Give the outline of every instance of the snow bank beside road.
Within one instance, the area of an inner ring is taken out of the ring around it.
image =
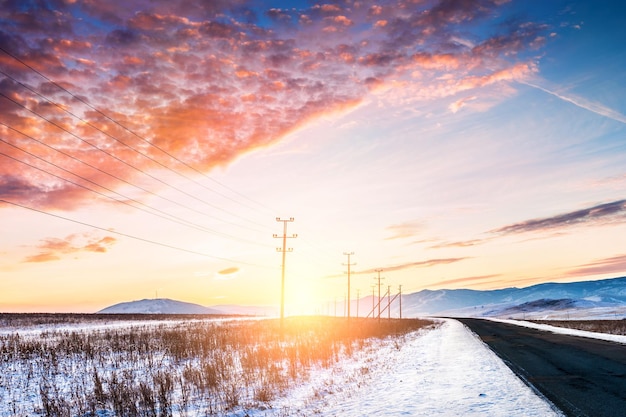
[[[563,416],[527,386],[475,335],[459,322],[454,320],[444,320],[439,328],[423,333],[410,335],[402,345],[387,344],[359,359],[360,363],[346,363],[345,374],[360,366],[368,369],[368,377],[350,387],[341,384],[340,389],[321,383],[327,390],[320,395],[320,381],[294,391],[294,395],[284,399],[284,404],[289,404],[290,415],[343,416],[412,416],[447,417],[451,416],[536,417]],[[265,410],[257,416],[272,415]],[[336,370],[333,379],[341,379]],[[301,395],[308,390],[311,396]]]
[[[554,333],[563,334],[581,337],[590,338],[608,341],[624,344],[626,344],[626,336],[622,335],[617,335],[602,333],[580,330],[572,329],[544,324],[540,324],[526,321],[503,319],[489,319],[489,320],[521,326],[545,331],[549,331]]]

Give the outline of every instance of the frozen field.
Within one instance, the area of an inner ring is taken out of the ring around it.
[[[214,415],[245,417],[324,416],[474,416],[545,417],[562,415],[523,383],[476,337],[456,320],[442,320],[439,327],[413,332],[399,338],[387,338],[365,346],[351,357],[345,357],[328,368],[314,367],[302,381],[288,386],[283,395],[261,404],[250,405],[243,402],[226,410],[216,411]],[[0,376],[0,406],[0,416],[45,415],[50,412],[42,404],[37,392],[31,388],[20,392],[18,386],[29,386],[23,380],[37,377],[37,369],[31,369],[32,375]],[[172,415],[193,417],[207,415],[206,408],[196,407],[191,400],[182,410],[173,400]],[[119,415],[110,410],[100,408],[95,413],[101,417]],[[30,329],[23,337],[36,339],[38,330]],[[68,378],[79,377],[68,370]],[[10,393],[6,389],[7,383],[13,384]],[[182,394],[174,392],[174,400]]]

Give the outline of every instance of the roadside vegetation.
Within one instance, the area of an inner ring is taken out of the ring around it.
[[[283,326],[276,320],[221,320],[195,319],[187,321],[177,319],[114,327],[103,327],[93,322],[73,330],[51,328],[33,332],[13,331],[16,323],[0,327],[5,333],[0,335],[0,402],[8,416],[34,415],[67,417],[84,416],[133,416],[150,417],[227,415],[233,411],[271,407],[270,402],[305,380],[312,370],[328,367],[366,348],[382,338],[392,338],[398,347],[407,333],[434,325],[432,321],[412,319],[373,320],[324,317],[287,318]],[[51,324],[44,321],[42,327]]]
[[[626,319],[621,320],[531,320],[532,322],[567,328],[608,334],[621,335],[626,335]]]

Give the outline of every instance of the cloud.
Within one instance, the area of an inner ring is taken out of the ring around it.
[[[421,268],[426,267],[430,267],[447,264],[459,262],[470,258],[466,257],[461,258],[449,258],[431,259],[423,261],[412,262],[403,264],[388,266],[380,268],[376,268],[360,271],[354,272],[357,274],[371,274],[376,273],[378,269],[381,269],[386,272],[397,271],[412,268],[419,267]]]
[[[461,241],[449,242],[445,242],[434,245],[428,247],[434,249],[446,248],[455,247],[469,247],[479,245],[485,243],[490,239],[474,239],[472,240]]]
[[[622,123],[626,124],[626,115],[603,105],[572,94],[566,94],[559,92],[550,90],[546,88],[524,80],[520,80],[521,83],[540,90],[569,103],[586,110]]]
[[[443,285],[466,283],[478,281],[482,281],[490,279],[501,276],[500,274],[493,274],[491,275],[487,275],[468,277],[459,278],[441,281],[436,283],[437,286],[445,286]]]
[[[239,268],[237,267],[231,267],[222,270],[218,272],[218,274],[223,275],[228,275],[233,274],[239,271]]]
[[[25,258],[23,262],[28,263],[33,263],[46,262],[60,260],[63,255],[73,254],[83,252],[104,253],[108,251],[112,245],[116,243],[116,239],[110,236],[100,237],[93,236],[89,234],[83,234],[79,235],[70,235],[63,239],[57,238],[49,238],[43,239],[37,247],[40,251],[38,254],[32,255]]]
[[[240,271],[240,268],[236,267],[228,267],[230,268],[226,268],[219,271],[215,274],[214,278],[218,280],[229,280],[235,278]]]
[[[416,235],[423,230],[424,226],[420,223],[416,222],[406,222],[398,224],[387,226],[387,230],[393,234],[385,239],[388,240],[398,239],[412,237]]]
[[[578,225],[602,225],[617,222],[622,222],[626,221],[626,200],[619,200],[612,202],[598,205],[587,208],[558,215],[544,218],[533,219],[509,225],[490,231],[490,233],[501,235],[515,234],[529,232],[540,232]]]
[[[119,182],[60,154],[53,149],[71,149],[74,157],[133,181],[146,180],[141,171],[153,169],[155,163],[122,145],[128,142],[166,164],[173,162],[147,143],[153,144],[205,172],[230,163],[243,153],[271,145],[303,125],[322,116],[348,110],[362,103],[374,91],[394,91],[412,101],[446,97],[498,83],[522,82],[538,70],[532,64],[516,57],[530,49],[544,28],[531,22],[503,25],[493,33],[481,30],[479,23],[499,14],[500,0],[442,1],[432,4],[407,0],[362,1],[346,7],[343,3],[269,9],[254,1],[181,3],[162,0],[143,2],[131,0],[123,5],[94,2],[54,2],[55,10],[36,1],[23,8],[18,2],[9,2],[0,11],[0,19],[12,28],[11,32],[0,31],[0,47],[75,94],[71,96],[1,51],[0,64],[9,74],[60,106],[56,106],[8,78],[0,80],[0,92],[16,102],[0,99],[1,121],[52,146],[48,149],[1,125],[0,134],[11,143],[21,143],[36,154],[109,187],[119,186]],[[87,190],[77,188],[0,156],[1,197],[39,207],[71,209],[91,195]],[[104,149],[115,157],[108,156],[55,126],[50,121]],[[132,130],[132,134],[77,100],[76,96]],[[62,110],[67,109],[101,129],[107,136]],[[457,112],[474,95],[455,101],[450,109]],[[27,157],[16,152],[15,157],[23,160]]]
[[[459,241],[445,242],[437,243],[428,247],[430,249],[455,248],[460,248],[471,247],[481,245],[503,236],[535,232],[544,233],[550,232],[539,236],[531,235],[534,236],[524,241],[529,241],[537,239],[552,238],[564,235],[561,229],[582,225],[599,226],[621,222],[626,222],[626,200],[618,200],[616,201],[602,204],[549,217],[526,220],[521,222],[511,224],[488,231],[489,237]]]
[[[566,276],[570,277],[587,276],[610,274],[626,274],[626,254],[622,255],[619,255],[607,258],[599,259],[589,263],[581,265],[567,272]]]
[[[469,97],[465,97],[457,100],[449,105],[448,108],[452,113],[456,113],[462,108],[466,105],[467,102],[472,101],[477,99],[477,97],[475,96],[471,96]]]
[[[26,263],[39,263],[59,260],[61,259],[60,257],[50,252],[43,252],[38,254],[29,256],[25,258],[23,262]]]

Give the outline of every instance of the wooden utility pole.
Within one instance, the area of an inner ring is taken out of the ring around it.
[[[355,254],[353,253],[355,252],[344,252],[344,255],[348,256],[347,257],[348,263],[343,265],[347,265],[347,278],[348,276],[347,285],[347,314],[348,320],[350,317],[350,284],[351,270],[351,266],[356,265],[355,263],[350,263],[350,257]]]
[[[378,280],[378,317],[380,320],[381,311],[380,307],[381,303],[381,291],[380,293],[381,285],[381,280],[383,279],[385,279],[380,277],[380,273],[382,272],[382,269],[378,269],[374,270],[378,273],[377,282]]]
[[[399,285],[399,317],[401,320],[402,316],[402,285]]]
[[[392,286],[388,285],[387,295],[388,305],[388,319],[392,318],[391,317],[391,295],[390,297],[391,291],[391,287]]]
[[[284,317],[285,274],[285,269],[286,253],[294,250],[286,247],[287,238],[296,238],[298,234],[294,234],[290,236],[287,236],[287,223],[294,221],[294,218],[284,219],[277,217],[275,221],[283,223],[283,232],[282,236],[275,234],[272,236],[275,238],[282,238],[283,243],[282,248],[275,249],[279,252],[282,252],[281,280],[281,295],[280,318],[281,328],[283,327]]]

